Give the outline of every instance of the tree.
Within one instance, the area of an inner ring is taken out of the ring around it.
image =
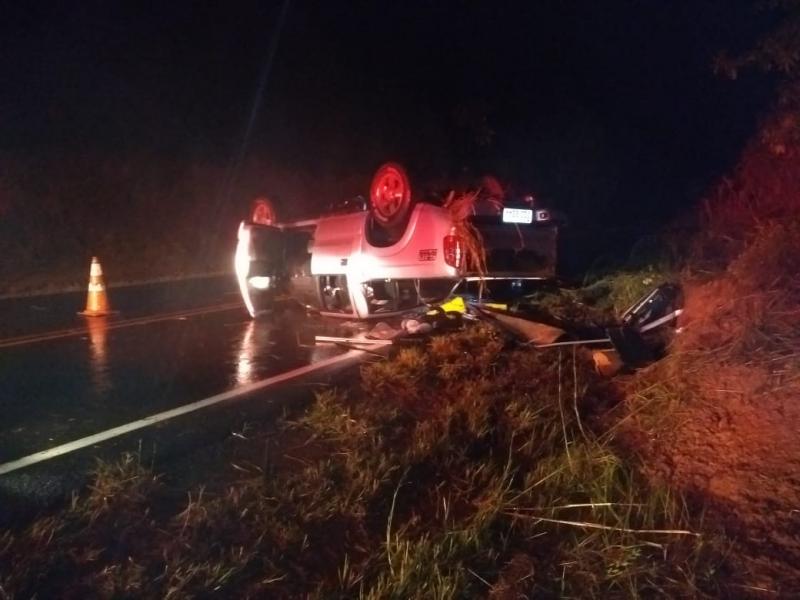
[[[737,78],[741,70],[754,67],[763,71],[776,73],[788,80],[800,78],[800,0],[769,0],[758,5],[763,10],[770,11],[775,18],[777,24],[748,50],[735,56],[731,56],[724,52],[717,56],[714,64],[716,71],[733,79]]]

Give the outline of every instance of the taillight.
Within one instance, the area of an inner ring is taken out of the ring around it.
[[[463,249],[461,239],[455,234],[455,230],[453,229],[450,234],[444,237],[443,241],[444,257],[446,264],[457,269],[461,268],[463,261]]]

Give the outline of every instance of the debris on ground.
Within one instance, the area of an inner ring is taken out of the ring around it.
[[[466,313],[468,309],[467,304],[464,298],[460,296],[456,296],[451,299],[439,305],[439,309],[445,313],[452,312]]]
[[[431,323],[419,318],[406,318],[400,323],[403,330],[410,334],[427,334],[433,332],[433,326]]]
[[[662,357],[668,344],[674,335],[678,316],[682,313],[683,297],[680,285],[666,283],[651,289],[628,308],[612,326],[601,327],[592,323],[575,322],[569,323],[555,317],[539,313],[535,316],[518,310],[510,310],[507,304],[476,302],[460,296],[455,296],[436,306],[430,307],[408,314],[395,326],[385,322],[379,322],[360,336],[349,338],[335,338],[317,335],[317,343],[334,343],[350,347],[378,346],[399,343],[424,341],[429,335],[460,330],[466,322],[485,321],[518,341],[533,348],[542,349],[565,346],[580,346],[590,355],[599,374],[611,377],[624,368],[634,369],[646,366]]]
[[[385,322],[378,322],[371,330],[367,332],[365,336],[367,339],[380,340],[392,340],[399,336],[402,332],[402,330],[393,327]]]
[[[680,286],[668,282],[649,291],[624,312],[615,326],[601,327],[583,323],[563,323],[558,327],[550,323],[518,313],[476,305],[477,314],[516,336],[538,349],[566,346],[590,347],[598,372],[605,375],[613,375],[624,366],[633,369],[647,365],[662,357],[674,333],[678,317],[682,313],[683,299]],[[597,345],[609,347],[597,349]]]
[[[554,343],[563,337],[567,332],[563,329],[516,315],[512,312],[493,309],[479,305],[476,309],[481,317],[489,322],[494,321],[502,328],[535,345]]]

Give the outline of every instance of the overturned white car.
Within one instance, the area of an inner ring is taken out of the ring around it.
[[[464,227],[458,225],[450,208],[425,201],[415,201],[406,171],[397,163],[386,163],[375,173],[370,190],[369,205],[352,205],[344,212],[335,212],[317,219],[283,223],[277,222],[273,208],[267,200],[256,201],[250,220],[240,223],[235,259],[235,269],[244,303],[252,317],[271,311],[276,299],[288,297],[325,315],[355,318],[368,318],[401,313],[421,305],[445,299],[458,286],[478,279],[509,282],[519,286],[525,281],[551,278],[555,275],[558,224],[549,211],[525,202],[505,205],[478,192],[467,218],[472,232],[477,231],[485,257],[481,273],[469,268],[469,246],[463,238]]]

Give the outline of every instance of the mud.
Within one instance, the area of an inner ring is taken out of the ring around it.
[[[632,414],[622,436],[623,443],[640,455],[643,472],[655,482],[664,483],[686,494],[703,513],[703,531],[710,535],[721,534],[731,542],[727,561],[733,568],[732,579],[743,597],[797,597],[800,593],[800,446],[797,442],[800,429],[800,377],[796,356],[764,351],[764,345],[751,344],[753,321],[743,318],[736,324],[718,319],[720,307],[727,298],[718,294],[723,287],[735,292],[733,287],[718,283],[693,291],[686,310],[694,316],[684,338],[675,344],[675,355],[634,379],[624,382],[628,414]],[[645,401],[637,391],[654,382],[667,386],[676,396],[669,403],[661,397],[650,407],[651,419],[636,414]],[[759,321],[757,331],[767,330]],[[747,332],[739,326],[746,322]]]

